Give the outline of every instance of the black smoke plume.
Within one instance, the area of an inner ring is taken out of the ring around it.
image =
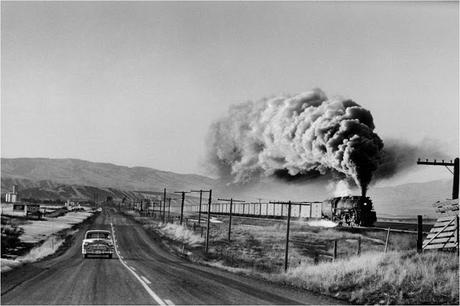
[[[385,139],[385,146],[380,155],[380,160],[378,168],[374,173],[374,179],[385,179],[393,177],[397,174],[407,170],[416,166],[416,162],[418,158],[428,158],[431,160],[434,158],[439,160],[444,159],[448,160],[448,156],[443,151],[443,145],[435,141],[426,139],[417,145],[409,143],[405,141],[393,139]]]
[[[234,183],[240,184],[250,182],[262,176],[275,176],[289,180],[304,179],[313,179],[321,175],[329,175],[359,186],[364,194],[380,162],[383,143],[377,134],[373,132],[375,127],[371,113],[353,101],[340,98],[328,99],[320,89],[292,96],[284,96],[236,105],[231,107],[227,116],[216,122],[211,126],[208,145],[208,157],[220,177]]]

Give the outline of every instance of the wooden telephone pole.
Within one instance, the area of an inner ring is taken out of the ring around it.
[[[198,222],[199,226],[201,222],[201,217],[202,209],[201,211],[202,203],[202,198],[203,192],[211,192],[208,190],[203,190],[199,189],[201,190],[192,190],[189,192],[199,192],[200,194],[199,207],[198,218]]]
[[[182,194],[181,210],[180,219],[180,225],[182,225],[183,221],[183,212],[184,208],[185,196],[186,193],[190,193],[191,192],[181,191],[177,191],[173,193]]]
[[[164,188],[163,201],[163,207],[162,222],[165,223],[166,215],[166,188]],[[161,210],[161,205],[160,208]]]
[[[206,240],[205,245],[205,253],[208,254],[209,248],[209,243],[210,225],[210,216],[211,212],[212,194],[212,190],[209,190],[208,208],[208,213],[207,211],[208,216],[207,221]]]
[[[424,162],[419,158],[416,164],[423,165],[444,166],[454,175],[453,184],[452,199],[458,199],[459,193],[459,159],[458,157],[456,157],[453,163],[451,159],[449,163],[443,160],[437,162],[435,158],[434,161],[429,161],[427,158]],[[447,167],[453,166],[453,171]]]
[[[232,219],[232,215],[233,203],[236,202],[243,203],[246,201],[240,200],[234,200],[233,198],[229,199],[222,199],[218,198],[218,201],[230,202],[229,216],[229,220],[228,237],[228,241],[232,240],[231,239],[231,231]]]
[[[279,201],[275,201],[277,202],[268,202],[270,203],[276,205],[274,204],[278,204],[282,205],[286,204],[288,205],[287,228],[286,234],[285,249],[285,259],[284,268],[285,272],[287,271],[288,267],[288,262],[289,242],[290,229],[291,213],[291,207],[292,203],[291,201],[285,202]]]

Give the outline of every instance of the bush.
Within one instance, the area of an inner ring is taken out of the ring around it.
[[[9,225],[2,225],[1,232],[1,256],[18,247],[20,243],[20,241],[19,236],[23,234],[23,229],[15,226]]]

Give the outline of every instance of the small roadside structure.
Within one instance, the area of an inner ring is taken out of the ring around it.
[[[26,207],[25,209],[26,204],[22,203],[18,202],[20,203],[14,203],[13,206],[13,211],[16,212],[25,212]]]
[[[40,204],[26,204],[25,208],[26,212],[25,212],[27,217],[34,217],[38,219],[41,219],[43,214],[40,210]]]
[[[15,202],[17,203],[13,203],[12,210],[12,215],[18,216],[31,217],[39,219],[41,219],[43,215],[42,211],[40,211],[40,204],[33,203]]]

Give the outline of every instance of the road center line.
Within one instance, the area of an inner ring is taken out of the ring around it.
[[[139,275],[133,270],[121,259],[116,244],[114,247],[120,262],[121,262],[123,266],[131,272],[141,284],[144,288],[149,294],[158,304],[162,305],[166,305],[166,303],[155,293]],[[113,225],[111,222],[112,234],[114,234],[114,230]]]

